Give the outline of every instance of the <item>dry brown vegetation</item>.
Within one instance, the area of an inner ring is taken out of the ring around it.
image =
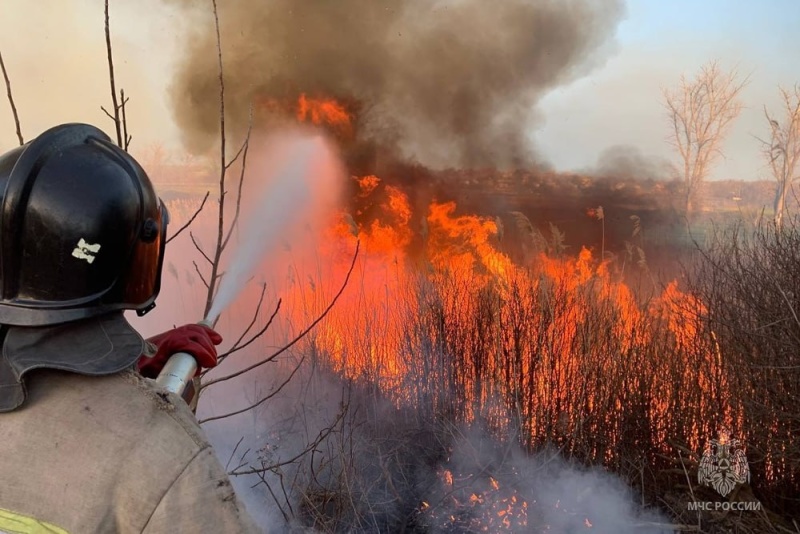
[[[559,254],[556,246],[518,274],[500,279],[473,273],[473,279],[441,267],[413,277],[395,297],[409,300],[385,303],[384,309],[364,308],[359,313],[370,314],[371,332],[324,323],[306,346],[318,371],[342,378],[350,386],[344,413],[313,456],[297,460],[289,472],[284,464],[265,473],[293,474],[291,489],[278,498],[288,518],[324,531],[429,531],[437,510],[423,500],[465,429],[482,429],[500,458],[484,466],[486,478],[505,471],[502,449],[517,444],[530,454],[552,449],[575,464],[601,466],[620,476],[636,490],[637,502],[669,512],[676,526],[700,532],[785,532],[800,516],[797,497],[800,493],[797,390],[800,385],[800,304],[796,280],[800,279],[800,228],[794,219],[778,232],[771,223],[720,229],[692,255],[687,250],[686,284],[668,284],[655,294],[637,294],[621,281],[622,258],[601,264],[586,251],[577,258]],[[698,461],[705,445],[724,426],[745,443],[753,479],[727,498],[734,500],[760,500],[766,512],[737,513],[687,512],[688,501],[722,499],[714,490],[697,485]],[[446,524],[452,533],[473,522],[468,501],[460,518]],[[495,488],[494,498],[526,500],[523,488],[511,493]],[[343,335],[335,349],[326,341],[330,328]],[[627,269],[646,271],[648,265],[633,258]],[[524,515],[534,518],[536,507],[531,504]],[[388,327],[399,320],[400,330]]]

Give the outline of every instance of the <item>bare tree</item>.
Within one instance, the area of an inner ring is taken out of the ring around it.
[[[670,140],[675,147],[683,164],[682,173],[685,189],[685,209],[687,214],[693,211],[697,193],[717,157],[721,154],[721,145],[731,125],[743,107],[739,99],[740,92],[748,84],[749,78],[741,79],[736,69],[724,72],[716,61],[704,65],[695,78],[691,79],[682,76],[678,86],[671,90],[664,90],[664,99],[671,125]]]
[[[125,107],[129,99],[125,97],[124,90],[120,90],[119,98],[117,95],[111,39],[109,12],[109,1],[105,0],[104,5],[105,35],[107,56],[109,71],[109,77],[113,108],[113,114],[101,106],[101,108],[106,115],[114,121],[116,137],[118,146],[127,151],[132,137],[128,134]]]
[[[800,177],[800,121],[800,85],[795,85],[791,91],[780,87],[783,118],[773,115],[764,106],[764,114],[770,129],[770,138],[761,140],[763,153],[769,164],[771,172],[777,182],[774,209],[774,219],[776,226],[781,227],[784,215],[786,199],[792,187],[793,182]]]
[[[3,60],[2,53],[0,53],[0,69],[2,72],[6,87],[7,95],[15,123],[16,131],[20,146],[24,144],[24,140],[21,131],[20,123],[18,114],[13,97],[10,80]]]

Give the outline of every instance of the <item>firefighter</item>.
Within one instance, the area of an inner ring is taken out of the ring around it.
[[[134,310],[141,316],[152,308],[159,291],[168,215],[142,167],[98,129],[81,123],[54,127],[27,144],[0,156],[0,283],[0,532],[99,533],[258,532],[234,493],[226,473],[185,402],[141,375],[155,376],[171,353],[183,351],[194,355],[201,367],[214,367],[219,336],[212,330],[198,325],[182,327],[151,339],[147,344],[125,319],[124,310]]]

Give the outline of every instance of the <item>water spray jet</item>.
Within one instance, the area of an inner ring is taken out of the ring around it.
[[[291,139],[288,148],[277,142],[283,150],[282,165],[273,173],[274,178],[264,190],[259,200],[253,207],[244,228],[242,240],[233,255],[227,271],[221,279],[216,294],[205,318],[197,324],[212,328],[222,312],[236,299],[269,251],[275,250],[282,235],[302,221],[306,215],[321,207],[313,192],[318,191],[325,193],[336,190],[338,172],[330,172],[336,165],[318,168],[322,164],[334,162],[324,141],[320,136]],[[155,381],[164,388],[180,396],[190,404],[196,393],[193,381],[197,368],[197,363],[191,354],[181,352],[172,355]]]

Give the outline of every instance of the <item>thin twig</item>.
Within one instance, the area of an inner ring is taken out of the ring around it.
[[[20,122],[16,106],[13,97],[10,80],[3,60],[2,54],[0,51],[0,69],[3,75],[6,87],[8,100],[11,108],[16,129],[16,133],[21,147],[25,143],[21,132]]]
[[[133,137],[128,134],[127,126],[126,109],[126,105],[129,99],[124,96],[124,90],[122,89],[120,90],[121,100],[122,124],[123,130],[123,147],[126,152]]]
[[[197,263],[194,261],[192,262],[196,272],[200,278],[203,284],[208,288],[209,286],[208,282],[206,281],[198,267]]]
[[[252,127],[252,107],[251,109],[248,130],[242,150],[239,151],[242,153],[242,163],[238,186],[234,217],[222,244],[223,249],[226,247],[237,224],[239,218],[240,212],[242,192],[243,185],[246,169],[247,158]],[[238,158],[238,153],[236,157]]]
[[[207,315],[212,306],[218,279],[217,273],[223,251],[224,216],[225,194],[226,162],[225,105],[223,61],[218,12],[216,0],[212,0],[213,11],[215,26],[218,63],[219,98],[220,157],[219,199],[218,197],[219,206],[217,232],[217,237],[210,277],[211,282],[208,288],[204,315]]]
[[[245,336],[248,334],[256,322],[260,312],[266,290],[266,283],[263,283],[259,299],[251,320],[246,329],[242,333],[235,343],[231,347],[230,351],[221,357],[222,358],[237,350]],[[280,306],[280,299],[277,307],[267,324],[268,326],[276,314]]]
[[[115,128],[118,146],[124,148],[122,137],[121,128],[121,123],[119,115],[119,106],[117,98],[113,61],[111,38],[109,19],[109,1],[105,0],[104,4],[105,8],[105,33],[109,74],[110,86],[114,111],[113,119],[115,124]],[[106,111],[109,116],[111,115]]]
[[[257,320],[262,306],[266,288],[266,284],[262,284],[262,289],[259,300],[250,323],[237,340],[228,351],[218,356],[217,365],[221,364],[225,359],[233,353],[246,347],[262,335],[270,327],[280,308],[281,300],[279,299],[275,309],[266,324],[249,340],[245,343],[241,344],[243,339],[252,328]],[[200,378],[203,378],[211,369],[209,368],[201,373]]]
[[[236,352],[245,348],[251,344],[266,332],[266,330],[270,327],[278,313],[282,302],[279,298],[276,307],[266,324],[246,342],[233,348],[218,356],[218,362],[224,361],[227,357]],[[206,387],[213,384],[216,381],[211,381],[211,382],[204,384],[200,387],[201,392]],[[275,354],[269,361],[274,359]],[[261,363],[267,363],[265,361]]]
[[[172,236],[167,239],[166,243],[168,243],[178,236],[182,232],[192,224],[192,223],[201,212],[209,196],[210,192],[207,191],[201,203],[201,204],[189,220],[175,232]]]
[[[279,393],[291,380],[295,375],[305,360],[305,355],[303,355],[287,378],[282,381],[277,388],[270,393],[254,403],[244,408],[235,411],[220,415],[209,417],[198,421],[199,424],[203,424],[208,422],[227,418],[247,412],[259,406]]]
[[[238,476],[262,473],[273,470],[292,463],[296,461],[313,450],[331,434],[340,421],[344,418],[345,410],[341,410],[332,424],[327,427],[322,429],[312,443],[308,445],[305,449],[290,459],[258,468],[255,468],[244,471],[234,471],[227,473],[231,476]]]
[[[195,247],[201,254],[206,261],[211,265],[212,261],[208,256],[202,249],[200,245],[194,236],[193,232],[190,231],[190,237],[192,242]]]
[[[248,146],[251,133],[252,125],[252,106],[251,104],[248,126],[248,131],[244,141],[237,152],[234,156],[225,166],[226,169],[231,167],[246,150]]]
[[[239,446],[243,440],[245,436],[242,436],[237,443],[232,451],[228,461],[225,466],[226,471],[227,470]]]
[[[101,110],[112,120],[115,120],[115,117],[106,110],[104,106],[101,106]]]
[[[267,322],[260,330],[244,343],[229,350],[221,355],[221,358],[226,358],[232,354],[245,348],[251,344],[262,335],[263,335],[273,322],[282,304],[282,300],[280,298],[276,305],[275,309]]]

